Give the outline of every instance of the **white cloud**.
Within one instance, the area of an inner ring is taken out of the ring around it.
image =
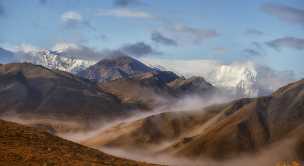
[[[53,47],[52,50],[60,52],[63,52],[67,50],[74,49],[72,50],[80,49],[79,45],[75,44],[75,43],[59,42],[60,43],[56,43]]]
[[[144,11],[135,10],[131,10],[126,8],[121,8],[117,9],[113,9],[107,10],[103,9],[98,11],[97,14],[99,16],[105,16],[120,17],[137,18],[147,19],[151,19],[155,17],[151,15],[151,14]]]
[[[77,12],[73,11],[69,11],[64,13],[63,13],[61,17],[61,20],[66,23],[73,22],[81,22],[83,19],[81,15]]]
[[[55,52],[61,53],[62,56],[69,57],[75,57],[80,59],[91,60],[99,60],[106,56],[104,52],[102,51],[98,51],[93,48],[87,46],[69,42],[58,42],[60,43],[56,43],[51,49],[53,51],[57,51]]]
[[[64,26],[68,27],[68,28],[85,27],[95,32],[96,32],[96,28],[93,26],[89,20],[85,18],[79,13],[75,11],[66,11],[68,12],[64,12],[61,16],[61,20]]]
[[[21,44],[19,45],[18,45],[11,49],[11,51],[16,52],[27,53],[36,52],[40,50],[41,49],[37,47],[30,44]]]

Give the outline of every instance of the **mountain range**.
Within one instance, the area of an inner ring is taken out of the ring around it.
[[[202,62],[191,64],[187,64],[187,62],[174,63],[174,60],[169,67],[160,66],[170,64],[164,60],[153,61],[145,59],[141,59],[148,65],[142,66],[143,63],[132,57],[133,66],[117,68],[117,63],[115,69],[111,70],[107,70],[107,73],[103,73],[104,80],[113,79],[136,73],[138,69],[148,71],[155,71],[159,70],[168,71],[173,71],[179,75],[184,75],[188,78],[192,76],[200,76],[205,78],[209,82],[221,89],[238,97],[254,97],[262,95],[268,95],[276,89],[296,79],[292,72],[284,71],[276,71],[265,66],[256,64],[252,62],[225,64],[221,64],[217,62],[202,61]],[[102,65],[101,63],[107,63],[108,67],[111,66],[110,61],[114,58],[125,54],[116,50],[108,56],[102,56],[98,59],[108,59],[105,61],[99,62],[96,57],[90,59],[81,57],[77,51],[68,51],[72,48],[66,47],[68,48],[39,49],[35,48],[25,49],[18,49],[13,51],[9,51],[1,48],[1,55],[0,63],[17,62],[27,62],[44,66],[51,69],[56,69],[80,75],[86,75],[87,78],[102,80],[101,78],[94,78],[101,75],[96,73],[104,71],[99,67],[99,71],[95,70],[99,64],[107,69],[106,65]],[[197,66],[198,69],[194,69],[192,74],[183,71],[191,70],[188,67]],[[123,60],[116,60],[121,62]],[[127,63],[127,58],[125,63]]]
[[[250,60],[238,62],[230,63],[223,63],[213,60],[206,60],[202,59],[190,60],[162,59],[145,58],[141,58],[142,61],[150,66],[155,66],[164,70],[169,70],[184,76],[188,77],[195,76],[199,76],[203,77],[215,86],[224,90],[238,97],[255,97],[263,95],[270,95],[274,91],[280,87],[285,85],[290,82],[298,80],[297,76],[291,71],[281,71],[270,68],[264,65],[257,64]]]
[[[96,162],[97,165],[110,165],[114,162],[129,162],[132,166],[132,161],[119,159],[57,137],[59,136],[89,147],[100,149],[119,149],[126,153],[140,153],[143,157],[150,156],[169,156],[175,159],[205,162],[206,159],[218,162],[233,160],[241,156],[257,156],[261,154],[270,158],[267,165],[273,165],[280,160],[304,160],[304,142],[303,137],[304,113],[304,79],[286,85],[271,93],[271,86],[275,87],[282,82],[274,83],[277,79],[276,74],[268,68],[249,68],[222,67],[218,70],[212,70],[217,78],[209,80],[199,76],[184,76],[168,70],[148,66],[137,59],[118,52],[95,63],[87,61],[72,61],[72,57],[58,51],[41,50],[37,51],[11,52],[0,48],[1,62],[20,61],[27,61],[31,62],[0,64],[0,115],[2,119],[30,126],[28,127],[0,120],[0,142],[4,148],[0,153],[5,157],[0,163],[21,163],[29,154],[33,154],[33,159],[28,162],[40,164],[44,160],[53,160],[57,163],[65,162],[64,158],[54,159],[54,154],[68,154],[71,163]],[[50,156],[40,151],[50,148]],[[64,151],[58,152],[58,143],[64,147]],[[43,142],[50,142],[49,146],[40,146]],[[216,100],[215,104],[209,105],[210,100]],[[224,95],[228,100],[221,100]],[[106,164],[104,160],[112,161]],[[220,83],[213,83],[216,79]],[[37,153],[32,153],[28,151],[37,151]],[[269,87],[265,86],[268,80]],[[80,148],[81,152],[74,150]],[[16,148],[15,144],[21,145]],[[80,159],[76,161],[77,155]]]
[[[103,59],[96,64],[76,74],[81,77],[96,81],[99,83],[99,87],[105,91],[119,97],[123,101],[130,103],[139,103],[148,108],[152,108],[156,105],[162,105],[168,101],[175,100],[187,95],[198,95],[202,96],[215,94],[215,87],[211,84],[201,77],[197,77],[185,78],[177,75],[170,71],[165,71],[147,66],[139,61],[123,54],[120,54],[113,57]]]

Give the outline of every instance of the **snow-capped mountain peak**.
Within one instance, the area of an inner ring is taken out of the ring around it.
[[[195,76],[201,76],[203,77],[217,87],[230,90],[229,91],[236,94],[234,95],[238,96],[247,97],[252,97],[269,94],[278,88],[292,81],[296,80],[293,72],[283,71],[277,71],[268,67],[264,65],[259,65],[251,61],[244,62],[240,62],[228,64],[223,64],[217,61],[211,60],[179,60],[155,59],[143,58],[142,60],[146,63],[152,66],[159,66],[166,67],[166,70],[174,71],[175,72],[188,77]]]
[[[28,50],[28,49],[24,51],[20,50],[16,51],[17,61],[22,62],[27,62],[44,66],[51,69],[56,69],[73,73],[76,73],[96,63],[96,61],[92,60],[86,60],[71,56],[64,56],[64,53],[57,50],[40,49],[36,49]]]

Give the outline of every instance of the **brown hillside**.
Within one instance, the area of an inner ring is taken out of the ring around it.
[[[90,165],[113,166],[147,166],[152,164],[142,163],[123,159],[111,156],[90,148],[74,143],[35,129],[17,124],[0,120],[0,165],[4,165],[6,166],[11,165],[18,166],[33,165],[42,166],[60,165],[69,166],[67,165],[76,166]]]

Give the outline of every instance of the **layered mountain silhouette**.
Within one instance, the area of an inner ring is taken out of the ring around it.
[[[82,71],[75,75],[62,71],[28,63],[16,63],[0,65],[0,117],[29,125],[37,129],[21,126],[11,123],[0,121],[0,127],[6,132],[0,132],[4,139],[3,148],[11,149],[16,142],[21,141],[21,146],[7,152],[0,152],[2,156],[7,156],[1,161],[13,164],[23,161],[28,150],[37,150],[37,153],[44,147],[35,147],[33,142],[48,141],[62,142],[58,138],[45,133],[40,130],[59,135],[74,132],[84,132],[103,126],[101,130],[79,141],[81,144],[96,148],[119,148],[125,150],[136,151],[149,155],[162,154],[193,159],[202,159],[209,158],[219,160],[233,159],[244,154],[256,154],[270,147],[278,145],[282,142],[291,142],[288,148],[288,156],[293,160],[304,160],[304,129],[304,80],[297,81],[281,88],[268,96],[253,98],[244,98],[221,104],[213,105],[203,108],[196,108],[186,111],[174,111],[174,104],[190,96],[199,96],[203,103],[208,99],[218,95],[219,90],[202,77],[193,77],[187,78],[178,75],[173,72],[150,67],[131,57],[121,54],[103,59],[96,64]],[[76,146],[89,154],[80,157],[80,164],[93,161],[99,164],[107,157],[111,156],[98,157],[101,153],[75,144],[70,146]],[[71,162],[76,163],[73,149],[66,148],[66,153],[71,155]],[[43,160],[53,160],[51,156],[38,155],[38,164]],[[143,116],[135,116],[138,111],[154,110]],[[113,121],[130,118],[134,118],[111,126]],[[12,54],[5,52],[2,61],[9,60]],[[27,138],[27,131],[34,138],[32,143]],[[160,112],[154,111],[161,106],[168,106]],[[56,164],[65,161],[64,159],[55,159]],[[29,149],[24,148],[26,142],[30,144]],[[71,144],[67,141],[63,140],[62,144]],[[113,162],[124,162],[115,158]],[[15,135],[22,136],[19,141]],[[10,144],[6,139],[15,141]],[[52,140],[45,140],[48,136]],[[18,133],[12,133],[13,129]]]
[[[27,47],[23,46],[11,51],[0,47],[0,63],[7,63],[16,62],[21,63],[26,62],[44,66],[50,69],[55,69],[73,73],[78,73],[84,77],[90,77],[90,79],[96,79],[101,82],[107,79],[114,79],[124,77],[128,77],[131,75],[148,71],[159,70],[155,68],[146,66],[143,68],[134,68],[134,73],[132,67],[127,67],[126,63],[128,60],[130,64],[135,64],[134,61],[141,63],[140,67],[144,65],[136,59],[129,57],[124,53],[120,51],[110,51],[100,55],[96,55],[96,53],[76,45],[59,45],[57,48],[55,47],[51,49]],[[227,91],[224,93],[230,93],[239,98],[244,96],[249,97],[254,97],[264,95],[268,95],[276,89],[296,79],[295,75],[289,71],[277,71],[265,66],[256,64],[251,62],[230,64],[228,65],[217,63],[210,61],[211,65],[202,62],[202,66],[208,66],[207,70],[198,75],[200,75],[217,87]],[[99,58],[103,58],[108,67],[105,65],[98,66],[93,64],[98,63]],[[126,60],[123,67],[115,62],[123,62],[117,57],[126,57]],[[183,64],[177,65],[181,70],[174,70],[182,73]],[[101,68],[108,72],[102,72],[98,74],[97,69]],[[166,69],[158,64],[154,64],[158,68]],[[109,65],[109,61],[113,61],[112,65]],[[147,63],[152,64],[149,61],[143,60]],[[92,68],[86,69],[92,65]],[[105,78],[98,78],[102,76]]]
[[[163,113],[146,117],[126,123],[125,122],[111,127],[83,141],[82,143],[94,147],[119,147],[128,150],[134,149],[152,153],[159,153],[170,154],[174,156],[193,158],[197,159],[210,158],[219,160],[235,158],[243,154],[254,154],[266,149],[271,146],[275,146],[283,141],[288,141],[292,142],[290,146],[284,150],[293,159],[303,160],[304,134],[303,130],[304,120],[304,80],[300,80],[283,87],[274,92],[271,96],[260,97],[256,98],[246,98],[237,100],[223,104],[210,106],[198,111],[172,112]]]
[[[119,54],[114,56],[103,59],[101,61],[85,70],[78,73],[79,76],[89,79],[98,81],[101,88],[105,91],[119,97],[122,100],[128,103],[135,103],[140,105],[144,108],[150,108],[163,102],[169,100],[173,100],[179,97],[196,94],[199,95],[209,95],[214,93],[215,88],[202,77],[192,77],[187,79],[176,74],[170,71],[164,71],[150,67],[131,57],[121,54]]]
[[[0,120],[0,165],[32,165],[36,166],[47,165],[97,165],[104,166],[121,165],[144,166],[148,166],[153,164],[149,164],[141,162],[137,162],[119,158],[103,153],[97,150],[86,147],[63,139],[45,132],[29,127],[13,123]]]
[[[28,63],[17,63],[0,65],[0,98],[2,101],[0,104],[0,115],[3,117],[13,117],[17,116],[23,119],[30,119],[34,117],[37,119],[38,126],[50,125],[51,131],[53,127],[62,128],[48,120],[42,121],[38,119],[44,118],[62,121],[63,120],[76,121],[86,125],[95,125],[95,122],[104,123],[117,119],[127,117],[132,114],[132,110],[141,109],[150,110],[159,105],[174,100],[184,95],[193,93],[202,94],[212,93],[214,87],[202,78],[196,77],[187,79],[176,75],[175,73],[151,68],[132,58],[127,56],[116,56],[111,59],[103,59],[96,65],[102,72],[100,78],[105,78],[104,74],[111,77],[106,79],[107,81],[96,82],[88,79],[79,77],[63,71],[45,68],[45,67]],[[114,71],[124,70],[125,75],[114,80],[115,75],[108,74],[107,70]],[[84,128],[80,126],[67,125],[73,128]],[[36,122],[25,122],[37,126]]]

